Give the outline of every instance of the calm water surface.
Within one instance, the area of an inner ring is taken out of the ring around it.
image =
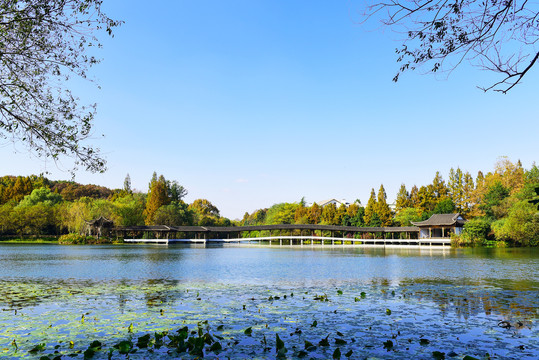
[[[316,345],[328,335],[329,346],[320,345],[305,358],[333,358],[338,347],[344,360],[346,352],[352,358],[434,358],[443,352],[447,358],[539,359],[539,249],[400,249],[333,247],[257,247],[253,246],[205,247],[130,245],[122,246],[77,246],[0,244],[1,314],[0,355],[4,358],[39,358],[44,355],[83,357],[83,352],[94,339],[102,340],[104,349],[97,352],[93,358],[107,358],[107,350],[121,339],[137,337],[150,332],[176,329],[185,325],[195,329],[199,322],[208,320],[207,330],[222,338],[223,351],[205,353],[207,358],[276,358],[276,333],[285,341],[287,358],[301,358],[305,340]],[[192,355],[153,348],[151,352],[141,350],[130,354],[130,358],[163,357],[196,358]],[[37,343],[46,345],[36,353],[28,353]],[[247,335],[244,330],[250,326],[253,334]],[[113,357],[126,358],[114,351]]]

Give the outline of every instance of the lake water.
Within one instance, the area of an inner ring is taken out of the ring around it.
[[[539,359],[539,249],[394,249],[347,247],[284,247],[242,246],[208,247],[134,245],[112,246],[15,245],[3,244],[0,249],[0,358],[83,357],[93,341],[98,339],[100,346],[93,346],[91,358],[125,358],[120,343],[128,344],[129,358],[195,358],[200,355],[190,347],[191,354],[174,340],[180,328],[187,326],[192,344],[199,337],[205,358],[305,358],[309,359],[420,358]]]

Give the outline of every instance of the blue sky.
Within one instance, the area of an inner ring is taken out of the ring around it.
[[[160,1],[152,2],[116,0],[104,2],[104,10],[111,17],[124,20],[125,24],[116,30],[114,39],[104,39],[104,48],[97,54],[104,60],[90,72],[102,89],[89,82],[77,81],[71,85],[84,103],[98,103],[93,142],[106,156],[109,170],[103,174],[77,173],[75,181],[119,188],[128,172],[135,188],[145,191],[153,171],[178,181],[188,189],[187,202],[206,197],[229,218],[241,218],[244,212],[270,206],[275,203],[299,201],[303,196],[310,202],[331,198],[360,199],[365,205],[371,189],[384,184],[390,202],[394,199],[401,182],[408,186],[429,184],[438,170],[446,179],[450,168],[459,166],[475,176],[478,170],[490,171],[499,156],[507,156],[515,162],[519,158],[527,169],[539,157],[539,124],[536,105],[539,71],[535,68],[522,84],[506,95],[482,92],[475,86],[491,84],[496,77],[465,64],[447,77],[410,73],[403,75],[397,85],[391,81],[397,70],[395,48],[399,46],[400,34],[376,30],[376,24],[359,25],[362,1]],[[0,174],[37,174],[48,170],[50,179],[69,179],[69,160],[59,165],[30,156],[20,145],[8,143],[0,147]]]

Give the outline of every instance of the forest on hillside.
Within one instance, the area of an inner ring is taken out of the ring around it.
[[[178,181],[166,179],[154,173],[149,183],[147,192],[134,192],[131,188],[130,176],[126,176],[122,189],[112,189],[95,185],[84,185],[69,181],[52,181],[42,176],[5,176],[0,178],[0,236],[55,235],[86,232],[86,221],[102,217],[113,220],[116,226],[151,225],[179,226],[183,225],[224,226],[277,224],[313,224],[359,226],[410,226],[413,221],[425,220],[433,214],[461,213],[468,221],[461,237],[455,235],[455,245],[482,245],[489,243],[498,246],[512,245],[521,246],[539,246],[539,213],[536,205],[539,198],[539,169],[534,163],[530,169],[524,169],[518,160],[515,164],[503,156],[496,163],[493,170],[486,173],[479,171],[475,177],[459,168],[451,169],[446,181],[438,171],[430,184],[408,187],[403,183],[397,193],[394,212],[388,204],[386,191],[381,184],[377,192],[372,188],[367,204],[363,206],[359,200],[347,206],[330,204],[323,206],[314,203],[308,207],[304,200],[292,203],[281,203],[250,213],[246,212],[242,220],[234,221],[221,216],[218,208],[206,199],[198,199],[189,204],[183,201],[188,192]]]

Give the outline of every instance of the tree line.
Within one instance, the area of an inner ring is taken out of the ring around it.
[[[0,178],[0,235],[6,236],[51,235],[60,235],[70,233],[84,234],[87,229],[86,222],[101,217],[113,220],[116,226],[154,225],[178,226],[185,225],[232,226],[232,221],[220,215],[218,208],[206,199],[198,199],[189,204],[182,200],[187,194],[187,190],[175,180],[168,180],[154,173],[151,179],[146,193],[132,190],[130,176],[126,176],[122,189],[111,189],[95,185],[84,185],[69,181],[52,181],[42,176],[4,176]]]
[[[408,187],[403,183],[396,194],[394,208],[388,204],[386,191],[382,184],[377,191],[372,189],[366,207],[358,200],[351,204],[307,205],[304,199],[293,203],[281,203],[250,213],[246,212],[242,220],[234,221],[220,215],[220,210],[207,199],[198,199],[189,204],[184,201],[187,191],[179,182],[154,173],[149,182],[147,192],[133,191],[129,175],[125,177],[123,189],[111,189],[95,185],[85,185],[70,181],[52,181],[42,176],[5,176],[0,178],[0,235],[22,236],[33,235],[58,235],[70,233],[85,233],[87,221],[102,217],[113,220],[116,226],[156,225],[183,226],[187,225],[220,226],[282,224],[315,224],[366,227],[391,226],[411,226],[413,222],[425,220],[434,214],[461,213],[468,221],[461,236],[454,236],[456,245],[480,245],[490,241],[498,245],[508,244],[523,246],[535,246],[539,244],[539,215],[536,204],[539,200],[539,169],[534,163],[530,169],[524,169],[520,161],[514,163],[504,156],[496,162],[493,170],[485,174],[480,170],[475,177],[459,168],[450,170],[446,181],[438,171],[430,184]]]
[[[490,243],[497,246],[511,245],[526,246],[539,246],[539,214],[536,203],[539,202],[539,169],[534,163],[530,169],[524,169],[520,161],[513,163],[507,157],[502,157],[495,163],[494,170],[485,174],[480,170],[475,178],[467,171],[451,168],[446,182],[440,172],[436,172],[431,184],[408,187],[403,183],[397,192],[394,210],[389,206],[385,189],[382,183],[377,193],[373,187],[365,208],[358,199],[350,206],[330,204],[322,207],[315,203],[306,207],[304,199],[296,203],[280,203],[266,209],[259,209],[250,214],[245,212],[241,225],[290,224],[314,224],[368,227],[391,226],[412,226],[412,222],[425,220],[434,214],[461,213],[468,221],[461,236],[453,234],[455,244],[472,246]]]

